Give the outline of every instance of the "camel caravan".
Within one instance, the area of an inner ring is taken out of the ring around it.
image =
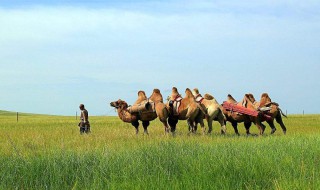
[[[260,102],[257,102],[252,94],[245,94],[244,98],[239,102],[237,101],[229,94],[226,100],[220,105],[214,97],[208,93],[202,96],[196,87],[192,92],[188,87],[185,91],[184,97],[179,93],[177,88],[173,86],[171,95],[167,99],[166,104],[159,89],[154,89],[150,97],[148,99],[144,91],[139,91],[137,100],[130,107],[126,101],[120,99],[109,104],[116,109],[119,117],[123,122],[130,123],[135,127],[137,135],[139,132],[139,121],[141,121],[144,129],[144,134],[148,134],[148,127],[151,121],[157,118],[160,120],[164,127],[165,134],[171,133],[175,134],[177,124],[179,120],[186,120],[188,125],[189,133],[196,133],[198,124],[200,124],[203,134],[210,134],[212,131],[212,127],[213,121],[217,121],[221,127],[221,134],[226,134],[226,125],[227,121],[230,122],[234,129],[236,135],[240,135],[237,127],[238,123],[244,123],[247,135],[251,135],[250,130],[252,123],[256,125],[259,131],[259,135],[263,135],[266,127],[262,122],[267,122],[271,129],[271,135],[276,131],[274,120],[274,118],[281,127],[284,134],[286,134],[286,128],[282,120],[282,116],[287,117],[279,107],[279,104],[271,101],[271,99],[267,93],[263,93],[261,96]],[[204,119],[207,121],[208,130],[205,128]]]

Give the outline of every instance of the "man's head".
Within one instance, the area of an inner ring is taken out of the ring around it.
[[[85,104],[80,104],[79,106],[80,110],[83,110],[85,108],[84,105]]]

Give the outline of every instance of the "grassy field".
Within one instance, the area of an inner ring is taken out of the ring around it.
[[[280,126],[276,125],[278,129],[274,135],[269,135],[271,130],[267,126],[266,133],[263,137],[245,136],[243,124],[239,126],[241,137],[236,136],[230,124],[227,125],[227,135],[221,137],[219,125],[214,122],[214,130],[212,135],[188,135],[186,121],[179,121],[176,136],[164,135],[164,129],[160,122],[154,120],[149,127],[149,135],[142,135],[143,129],[137,137],[134,128],[129,124],[123,123],[116,117],[90,117],[92,133],[88,135],[80,135],[75,117],[52,116],[25,114],[20,114],[18,123],[15,113],[0,112],[0,189],[291,189],[320,189],[320,115],[289,115],[288,119],[283,118],[287,128],[287,135],[283,135]],[[252,133],[258,133],[256,126],[251,126]]]

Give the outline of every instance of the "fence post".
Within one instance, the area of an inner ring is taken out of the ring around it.
[[[287,109],[286,111],[286,116],[287,114]]]
[[[77,119],[77,110],[76,112],[76,121]]]
[[[19,115],[17,111],[16,115],[17,121],[18,123],[19,117],[18,119]]]

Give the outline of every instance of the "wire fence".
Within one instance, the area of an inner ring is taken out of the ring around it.
[[[24,117],[29,116],[39,115],[37,114],[32,114],[17,112],[1,111],[0,109],[0,118],[3,117],[3,118],[6,117],[10,117],[13,119],[11,120],[16,120],[18,123],[22,116]],[[112,110],[108,110],[108,113],[104,114],[104,116],[111,116],[111,114],[110,113],[115,111],[113,108]],[[79,115],[78,111],[76,111],[74,116],[76,121],[77,120],[78,120],[80,116]],[[300,113],[290,113],[293,114],[300,114],[305,115],[305,110],[301,110],[303,111]],[[285,111],[285,115],[288,115],[288,111],[286,109]]]
[[[40,115],[42,114],[35,114],[19,112],[5,111],[0,110],[0,119],[6,119],[10,118],[10,120],[15,120],[17,122],[22,119],[26,117],[42,116]],[[107,111],[107,113],[99,115],[100,116],[115,116],[115,114],[111,114],[113,111],[113,113],[116,111],[113,109],[111,109]],[[77,120],[80,119],[80,114],[77,110],[75,113],[75,115],[71,116],[73,115],[66,116],[69,117],[74,117],[76,121]],[[53,115],[46,115],[49,116],[55,116]]]

